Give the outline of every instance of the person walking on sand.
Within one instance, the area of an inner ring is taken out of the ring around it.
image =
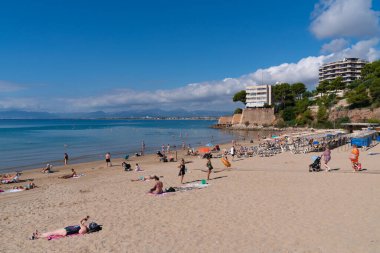
[[[185,163],[184,159],[182,158],[179,167],[178,165],[179,171],[178,177],[179,175],[181,178],[181,184],[183,184],[184,175],[186,174],[186,170]]]
[[[329,166],[327,165],[328,163],[331,159],[331,151],[328,146],[326,146],[324,151],[321,156],[322,158],[323,156],[323,166],[325,167],[325,171],[327,172],[331,170]]]
[[[206,166],[208,169],[207,180],[210,180],[210,176],[211,172],[213,169],[213,167],[210,159],[212,158],[208,157],[207,158],[207,162]]]
[[[170,146],[171,145],[167,144],[167,154],[171,153],[170,152]]]
[[[162,144],[161,149],[161,153],[164,154],[165,154],[165,146],[166,145]]]
[[[234,157],[236,152],[235,147],[236,146],[232,146],[230,152],[232,157],[232,161],[234,161]]]
[[[106,166],[108,167],[112,167],[111,159],[111,155],[110,152],[107,152],[105,156],[106,162]]]
[[[67,165],[68,163],[68,161],[69,157],[67,153],[64,153],[64,165]]]
[[[352,150],[350,155],[350,159],[352,164],[353,171],[355,172],[359,170],[359,155],[360,153],[358,147],[357,149],[357,145],[353,144],[352,146]]]

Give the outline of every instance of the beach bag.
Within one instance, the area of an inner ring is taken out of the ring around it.
[[[166,189],[165,192],[175,192],[176,190],[172,187],[170,187]]]
[[[126,166],[124,167],[125,171],[127,171],[131,169],[131,165],[128,163],[124,165]]]

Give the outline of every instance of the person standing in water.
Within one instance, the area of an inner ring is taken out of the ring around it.
[[[64,165],[67,165],[68,163],[68,161],[69,157],[67,153],[64,153]]]

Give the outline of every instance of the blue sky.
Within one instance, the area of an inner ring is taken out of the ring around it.
[[[320,64],[347,56],[355,56],[373,60],[380,58],[379,1],[359,0],[282,1],[278,0],[266,1],[210,1],[206,0],[182,1],[19,1],[5,1],[0,4],[0,110],[18,109],[36,111],[66,112],[99,110],[112,111],[158,107],[169,110],[177,108],[223,110],[232,109],[237,106],[230,102],[232,94],[250,84],[303,81],[311,88],[315,85],[317,74],[313,74]]]

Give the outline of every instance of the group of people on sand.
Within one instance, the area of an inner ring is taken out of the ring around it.
[[[179,171],[178,176],[180,177],[180,181],[182,185],[183,184],[183,180],[185,175],[187,171],[185,164],[185,160],[182,158],[178,167],[179,169]],[[213,169],[212,163],[211,162],[211,158],[209,157],[207,157],[207,161],[206,165],[207,169],[207,180],[210,180],[210,175]]]
[[[362,170],[361,165],[359,162],[359,158],[360,152],[357,146],[358,145],[353,144],[352,147],[351,153],[350,154],[349,159],[351,162],[352,168],[354,172],[360,171]],[[324,152],[319,156],[322,158],[323,158],[323,164],[324,170],[327,172],[331,171],[331,169],[328,165],[328,164],[331,159],[331,151],[328,145],[325,148]]]

